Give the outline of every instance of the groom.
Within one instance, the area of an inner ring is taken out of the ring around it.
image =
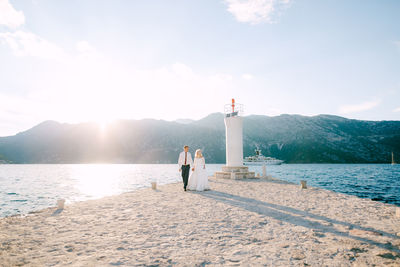
[[[181,172],[184,185],[184,191],[186,191],[186,186],[187,188],[189,174],[190,170],[190,166],[194,164],[193,163],[191,155],[189,151],[189,146],[185,145],[184,147],[184,151],[181,152],[178,159],[179,171]]]

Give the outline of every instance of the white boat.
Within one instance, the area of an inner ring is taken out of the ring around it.
[[[390,164],[395,165],[396,163],[394,159],[394,154],[392,151],[392,163]]]
[[[245,166],[246,165],[279,165],[283,163],[285,161],[270,157],[266,157],[261,154],[261,150],[257,149],[255,150],[256,154],[257,155],[245,157],[243,162]]]

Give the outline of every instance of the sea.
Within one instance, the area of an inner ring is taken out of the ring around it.
[[[0,218],[15,215],[25,215],[44,208],[55,206],[58,199],[65,199],[67,204],[74,202],[100,198],[151,186],[151,182],[156,182],[160,185],[178,182],[182,181],[176,164],[42,164],[2,164],[0,168]],[[284,164],[267,166],[267,174],[279,179],[298,184],[302,180],[306,180],[309,186],[322,188],[351,195],[400,206],[400,165],[380,164]],[[210,176],[216,171],[221,169],[222,164],[207,164],[207,171]],[[250,166],[250,170],[262,174],[262,166]]]

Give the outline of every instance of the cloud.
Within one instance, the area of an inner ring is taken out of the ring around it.
[[[86,41],[78,41],[76,44],[76,48],[78,52],[83,53],[92,53],[96,52],[96,49],[92,46]]]
[[[400,112],[400,107],[398,107],[394,109],[393,112]]]
[[[339,110],[340,113],[345,114],[354,113],[369,110],[377,106],[382,102],[379,99],[374,101],[369,101],[358,104],[352,105],[345,105],[340,107]]]
[[[261,22],[274,23],[276,20],[276,16],[279,16],[283,9],[289,6],[291,0],[225,0],[225,2],[228,6],[228,11],[234,15],[236,19],[240,22],[254,24],[263,23]]]
[[[0,25],[4,25],[10,28],[16,28],[21,25],[25,24],[25,17],[22,11],[18,11],[14,9],[14,7],[10,4],[8,0],[0,0]]]
[[[243,79],[248,80],[252,80],[254,78],[253,75],[249,74],[243,74],[242,77]]]
[[[21,31],[12,32],[0,33],[0,41],[2,41],[10,47],[14,54],[14,55],[19,57],[28,56],[37,57],[45,59],[51,59],[62,60],[66,58],[66,55],[62,48],[30,32]]]
[[[229,74],[223,73],[218,73],[213,75],[209,78],[212,80],[218,83],[221,82],[229,82],[233,80],[233,76]]]
[[[173,72],[182,78],[188,78],[186,79],[194,78],[194,74],[192,69],[188,66],[182,63],[179,62],[177,63],[172,64],[172,68]]]
[[[64,62],[72,61],[76,57],[83,61],[90,59],[101,57],[101,53],[87,41],[78,41],[75,45],[76,51],[79,53],[66,53],[64,49],[56,44],[49,41],[31,32],[20,31],[0,33],[0,43],[3,43],[9,46],[15,56],[20,57],[34,57],[42,59],[59,61]]]
[[[19,57],[30,56],[45,59],[66,60],[66,54],[61,47],[33,33],[28,31],[17,30],[12,32],[0,32],[0,42],[9,46],[15,56]],[[7,27],[15,29],[25,23],[25,18],[23,12],[15,10],[8,0],[0,0],[0,25],[6,25]],[[88,44],[82,43],[79,44],[78,49],[85,50],[89,50]]]

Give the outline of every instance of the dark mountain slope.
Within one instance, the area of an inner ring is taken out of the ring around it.
[[[52,121],[47,121],[14,136],[0,138],[0,162],[10,161],[16,163],[77,163],[100,162],[123,163],[175,163],[183,145],[188,144],[193,152],[197,148],[203,149],[207,162],[223,163],[225,159],[225,132],[222,113],[214,113],[200,120],[183,123],[149,119],[139,120],[122,120],[114,122],[103,129],[96,123],[62,124]],[[256,147],[262,149],[264,155],[280,158],[289,163],[382,163],[390,161],[391,151],[395,151],[395,158],[400,158],[400,121],[367,121],[353,120],[331,115],[322,115],[310,117],[297,115],[282,115],[274,117],[252,115],[244,117],[244,156],[251,155]]]

